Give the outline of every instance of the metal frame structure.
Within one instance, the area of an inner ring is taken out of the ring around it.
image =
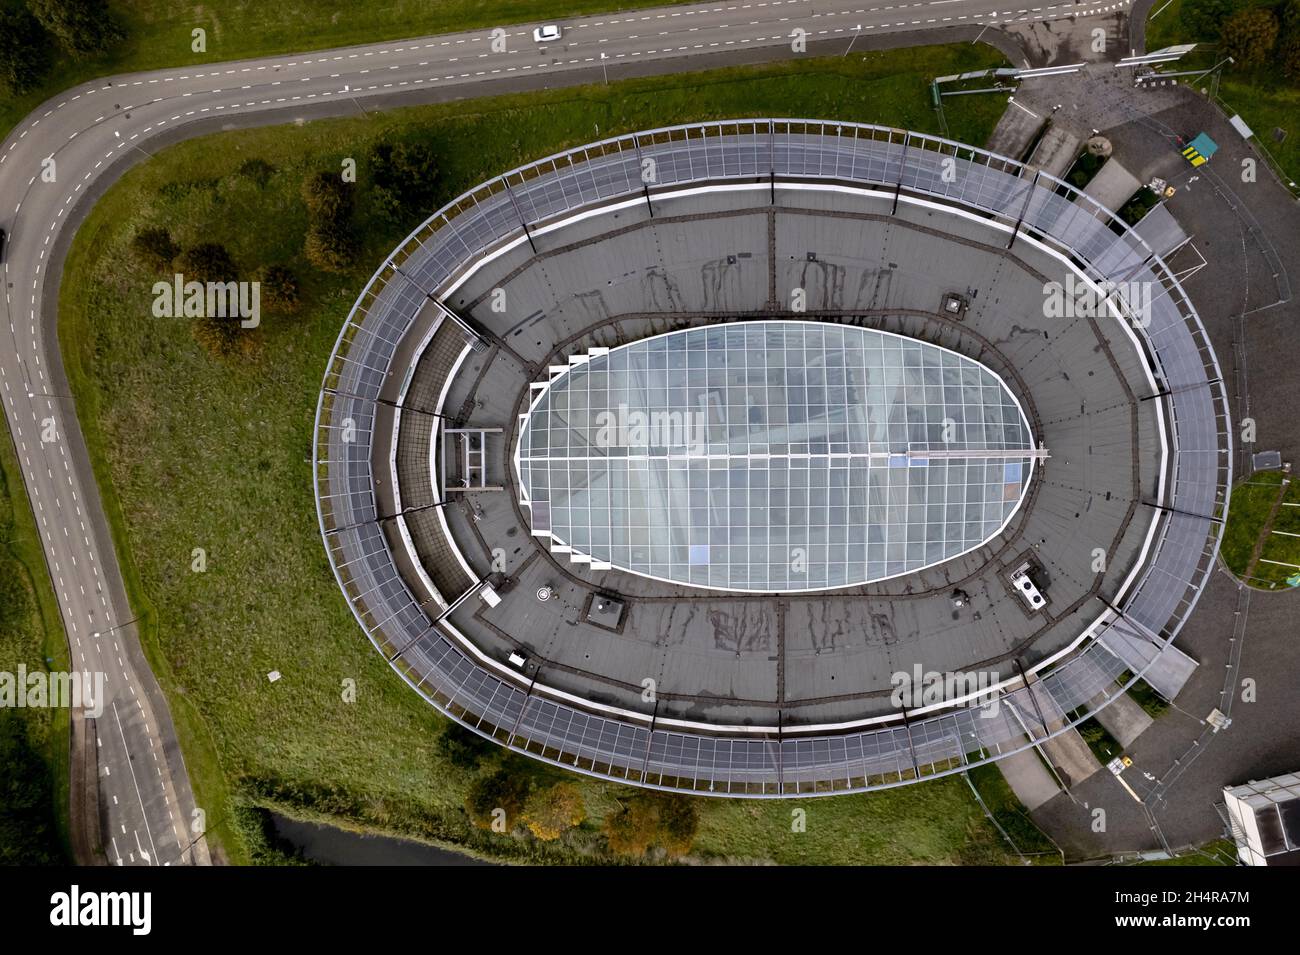
[[[1028,748],[1086,718],[1090,699],[1111,697],[1125,670],[1137,679],[1177,634],[1195,606],[1217,553],[1232,478],[1232,439],[1227,399],[1215,355],[1198,316],[1167,264],[1126,223],[1066,183],[1007,158],[945,139],[886,127],[809,120],[763,119],[688,125],[636,133],[583,146],[516,169],[467,192],[433,215],[389,256],[363,290],[335,344],[317,408],[313,458],[319,524],[336,578],[363,630],[403,679],[446,715],[512,749],[580,772],[654,788],[743,797],[807,796],[884,788],[955,772]],[[430,617],[412,597],[379,526],[371,473],[371,437],[379,392],[399,343],[426,302],[442,293],[479,258],[514,242],[532,242],[548,223],[586,209],[660,193],[757,182],[775,192],[782,183],[838,185],[978,217],[1009,236],[1008,248],[1023,238],[1053,250],[1110,293],[1110,305],[1135,325],[1159,388],[1155,396],[1172,423],[1172,450],[1154,502],[1159,526],[1145,564],[1105,615],[1101,630],[1001,694],[999,707],[972,705],[840,733],[800,732],[777,725],[747,733],[679,729],[656,722],[655,713],[619,713],[554,692],[466,651],[447,619]],[[1150,282],[1162,289],[1148,310],[1131,309],[1121,293],[1134,282]]]
[[[532,393],[513,456],[520,503],[529,509],[532,531],[575,561],[696,587],[739,593],[826,591],[911,574],[971,552],[1002,533],[1026,497],[1039,453],[1020,402],[997,374],[973,359],[934,344],[879,330],[781,319],[678,330],[574,357]],[[681,423],[688,414],[713,433],[693,448],[685,427],[636,447],[599,447],[591,417],[610,411],[615,392],[633,411]],[[556,521],[556,508],[568,502],[571,480],[584,488],[603,481],[605,526]],[[614,519],[640,514],[642,546],[678,539],[676,576],[629,565],[637,530]],[[689,404],[689,393],[747,392],[760,380],[762,425],[752,426],[745,407],[724,401],[711,427]],[[769,497],[802,515],[777,525],[733,524],[734,507],[769,521]],[[801,419],[792,395],[807,401],[803,373],[811,371],[812,392],[820,392],[826,411]],[[908,506],[920,499],[946,512],[939,521],[908,521]],[[759,477],[762,490],[730,488],[732,469]],[[800,358],[797,366],[783,365],[769,387],[768,347],[775,355]],[[792,547],[807,555],[804,569],[790,573]],[[846,363],[844,346],[852,338],[862,365]],[[669,402],[670,375],[680,382],[681,406]],[[835,345],[808,344],[812,333],[835,336]],[[600,376],[603,406],[593,402],[592,375]],[[572,387],[582,400],[571,414],[564,400]],[[786,423],[806,425],[807,432],[781,433]],[[1008,495],[1007,467],[1014,468],[1014,495]],[[690,537],[689,562],[681,559],[683,537]],[[984,390],[996,389],[1000,401],[986,404]],[[946,442],[941,435],[947,420],[954,432]],[[680,521],[689,509],[704,518]],[[622,356],[625,363],[621,373],[610,368]],[[690,373],[708,384],[687,385]],[[743,540],[731,553],[733,532]],[[1005,444],[1013,429],[1020,443]],[[670,352],[681,367],[670,371]],[[831,527],[844,539],[832,544]],[[844,503],[832,512],[834,494]],[[874,541],[868,523],[881,530]],[[763,364],[746,365],[752,354]]]

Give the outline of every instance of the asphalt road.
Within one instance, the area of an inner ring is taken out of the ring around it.
[[[771,0],[645,10],[568,20],[560,42],[534,44],[531,24],[297,55],[125,75],[83,84],[41,105],[0,146],[0,225],[10,233],[3,268],[6,347],[0,355],[0,391],[62,613],[74,667],[106,674],[104,712],[91,735],[97,737],[103,850],[113,864],[160,864],[209,861],[205,843],[190,831],[194,801],[167,706],[141,650],[61,363],[55,327],[62,258],[76,226],[99,194],[129,165],[148,156],[148,146],[206,132],[217,126],[291,121],[306,115],[357,111],[404,102],[494,92],[504,79],[519,89],[593,81],[596,68],[611,81],[630,74],[706,68],[744,59],[793,58],[799,31],[806,31],[807,55],[829,53],[827,44],[843,42],[845,53],[880,36],[989,26],[1105,13],[1125,8],[1126,1],[1022,6],[1025,0],[943,0],[875,6],[834,0]]]

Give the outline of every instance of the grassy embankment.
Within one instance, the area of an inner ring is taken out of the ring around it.
[[[67,710],[0,708],[0,865],[63,863],[69,856],[67,821],[69,727]],[[20,663],[30,672],[42,669],[68,670],[68,656],[57,606],[42,551],[36,523],[27,500],[13,444],[7,435],[0,435],[0,671],[16,675]]]
[[[1291,480],[1283,490],[1283,471],[1268,471],[1255,474],[1234,487],[1231,495],[1228,520],[1223,535],[1220,552],[1222,560],[1232,573],[1256,588],[1268,590],[1286,587],[1286,579],[1300,572],[1300,485]],[[1252,569],[1250,563],[1256,547],[1262,537],[1262,546]],[[1272,525],[1267,523],[1273,515]]]

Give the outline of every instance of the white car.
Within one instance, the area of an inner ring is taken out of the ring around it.
[[[562,34],[562,30],[560,26],[555,24],[548,24],[537,27],[533,32],[533,38],[536,43],[545,43],[559,40]]]

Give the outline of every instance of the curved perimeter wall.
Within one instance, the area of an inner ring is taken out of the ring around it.
[[[363,290],[338,338],[324,378],[316,419],[314,470],[320,526],[335,575],[364,631],[401,677],[446,715],[510,748],[574,770],[649,787],[717,795],[764,797],[826,794],[890,787],[988,762],[1069,728],[1068,714],[1097,697],[1113,698],[1114,682],[1128,670],[1135,680],[1188,619],[1215,560],[1231,482],[1231,432],[1227,401],[1213,350],[1199,318],[1168,266],[1135,232],[1095,201],[1059,180],[998,155],[940,138],[884,127],[807,120],[744,120],[658,129],[590,144],[511,171],[456,199],[431,217],[390,255]],[[1003,693],[997,708],[958,708],[930,717],[834,735],[797,735],[771,727],[749,733],[713,734],[657,725],[651,713],[612,715],[566,702],[475,657],[418,606],[397,568],[378,520],[370,467],[377,398],[397,346],[422,307],[484,253],[524,237],[525,231],[588,207],[713,183],[834,183],[949,207],[986,218],[1014,241],[1024,235],[1068,256],[1085,275],[1115,292],[1110,299],[1123,315],[1135,316],[1120,291],[1147,282],[1153,299],[1139,328],[1172,430],[1174,450],[1156,502],[1161,523],[1148,559],[1098,632],[1091,632],[1071,657],[1044,665],[1033,680]]]

